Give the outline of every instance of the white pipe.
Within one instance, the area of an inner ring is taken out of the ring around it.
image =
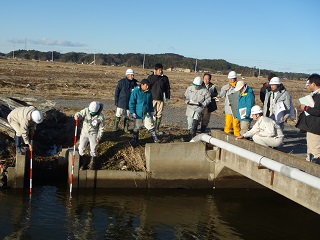
[[[320,190],[320,178],[317,177],[304,172],[296,168],[293,168],[261,155],[252,152],[234,145],[224,141],[218,139],[211,136],[207,134],[200,134],[191,140],[191,142],[203,141],[238,155],[244,158],[248,159],[269,169],[280,173],[285,176],[299,181],[317,189]]]

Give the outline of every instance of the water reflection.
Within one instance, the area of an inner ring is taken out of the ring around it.
[[[74,191],[72,201],[69,200],[68,188],[45,186],[34,189],[31,200],[26,192],[15,190],[8,190],[0,192],[0,239],[140,239],[290,239],[314,239],[320,235],[315,230],[320,216],[280,196],[267,191],[252,191],[240,190],[216,191],[166,190],[124,190]]]

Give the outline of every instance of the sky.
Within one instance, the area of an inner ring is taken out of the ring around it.
[[[56,0],[52,1],[34,0],[12,0],[10,1],[1,1],[0,28],[0,52],[5,53],[20,49],[44,51],[102,53],[142,53],[149,54],[172,53],[196,59],[222,59],[238,65],[284,72],[307,73],[320,73],[320,0],[181,0],[84,0]]]

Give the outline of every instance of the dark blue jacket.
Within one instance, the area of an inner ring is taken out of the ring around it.
[[[130,97],[129,106],[130,113],[134,113],[136,114],[138,119],[143,119],[146,117],[150,116],[151,113],[154,113],[152,93],[149,91],[143,91],[140,87],[136,87],[132,92]]]
[[[138,81],[134,79],[132,80],[127,79],[129,78],[126,78],[119,80],[116,88],[115,91],[114,97],[115,101],[115,105],[120,108],[125,109],[129,109],[129,105],[130,95],[132,91],[137,85],[137,83]]]

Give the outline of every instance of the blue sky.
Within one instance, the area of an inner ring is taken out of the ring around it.
[[[46,1],[40,0],[12,0],[1,2],[1,15],[0,52],[7,53],[15,49],[68,52],[72,51],[94,53],[144,53],[148,54],[169,53],[174,53],[189,57],[201,59],[223,59],[239,65],[279,71],[311,73],[315,72],[320,73],[320,16],[320,1],[316,0],[209,0],[157,0],[103,0],[63,0]]]

